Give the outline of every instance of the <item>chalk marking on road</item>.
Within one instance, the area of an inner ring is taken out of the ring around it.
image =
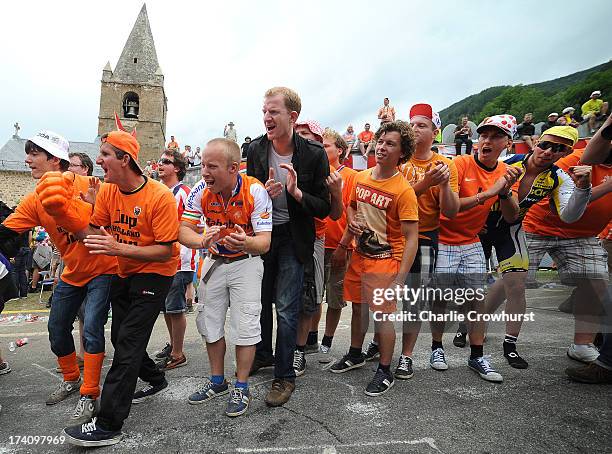
[[[336,452],[336,449],[349,448],[378,447],[384,446],[407,445],[427,445],[438,453],[443,453],[435,444],[435,439],[427,437],[415,440],[395,440],[372,442],[353,443],[349,444],[325,445],[296,446],[282,447],[250,448],[238,448],[233,452],[244,453],[262,453],[275,452],[310,451],[324,451],[330,453]]]
[[[249,383],[249,386],[252,387],[257,387],[265,384],[270,383],[274,381],[274,378],[266,380],[265,380],[261,382],[257,383]]]
[[[355,396],[356,392],[356,388],[355,386],[345,382],[341,380],[339,381],[332,380],[328,378],[322,377],[317,377],[318,379],[330,382],[334,384],[341,384],[346,386],[349,387],[352,396]]]
[[[54,372],[51,372],[51,370],[47,369],[40,365],[35,363],[32,363],[32,365],[50,375],[56,379],[57,379],[60,381],[64,380],[63,379],[59,377],[57,376],[59,375]]]

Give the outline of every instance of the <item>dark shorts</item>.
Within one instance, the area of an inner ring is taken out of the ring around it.
[[[185,295],[187,287],[193,280],[194,271],[178,271],[173,278],[172,284],[165,301],[165,305],[162,311],[169,314],[186,312],[186,300]]]
[[[508,225],[504,223],[499,226],[493,227],[487,225],[487,233],[479,235],[484,252],[487,259],[491,258],[492,248],[495,247],[496,256],[499,263],[499,268],[502,273],[511,272],[527,272],[529,268],[529,258],[525,235],[521,224]]]

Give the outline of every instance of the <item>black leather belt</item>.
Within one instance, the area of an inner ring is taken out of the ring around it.
[[[238,256],[232,257],[228,257],[215,254],[211,254],[211,258],[216,261],[226,264],[254,257],[254,256],[249,254],[245,254]]]

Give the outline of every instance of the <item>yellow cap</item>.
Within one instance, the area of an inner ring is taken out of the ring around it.
[[[558,137],[567,139],[572,141],[572,145],[574,145],[578,142],[579,136],[577,129],[571,126],[553,126],[552,128],[546,129],[542,135],[552,135]]]

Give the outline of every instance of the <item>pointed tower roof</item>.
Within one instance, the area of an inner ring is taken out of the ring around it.
[[[157,79],[155,75],[159,67],[156,51],[145,4],[144,3],[124,47],[113,74],[113,79],[119,81],[126,83],[149,84],[158,85]]]

